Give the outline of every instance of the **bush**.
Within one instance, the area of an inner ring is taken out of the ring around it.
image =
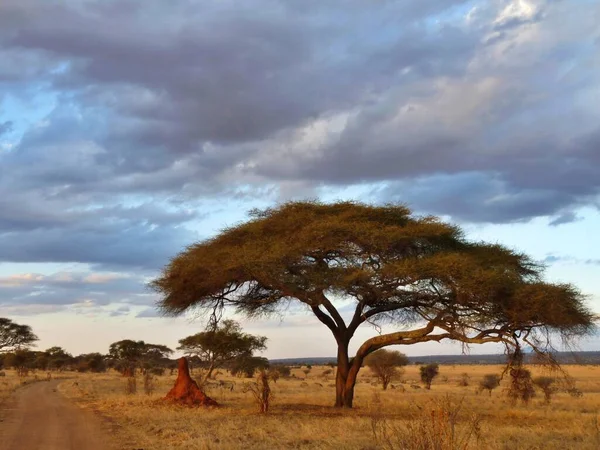
[[[480,382],[479,386],[480,390],[487,390],[490,397],[493,390],[499,386],[500,382],[500,377],[495,374],[486,374]]]
[[[150,395],[154,393],[155,387],[154,378],[151,373],[147,371],[145,375],[144,376],[144,391],[146,395]]]
[[[459,380],[458,385],[458,386],[462,387],[466,387],[469,386],[470,382],[470,376],[466,373],[462,373]]]
[[[439,375],[439,367],[437,363],[432,363],[420,367],[420,374],[421,380],[425,385],[426,389],[430,390],[433,379]]]
[[[267,372],[261,369],[255,382],[246,384],[243,389],[243,392],[251,392],[257,404],[260,413],[267,413],[273,396],[272,392],[269,385],[269,378]]]
[[[535,389],[534,389],[530,371],[520,367],[510,369],[509,373],[510,375],[510,385],[508,389],[508,396],[514,404],[519,400],[526,404],[535,396]]]
[[[127,377],[127,379],[125,387],[125,392],[127,395],[131,395],[136,394],[137,390],[137,382],[135,377]]]
[[[541,389],[544,395],[544,400],[547,405],[551,402],[551,398],[557,390],[555,383],[556,381],[554,377],[540,376],[534,379],[532,383],[540,389]]]
[[[463,421],[463,400],[456,402],[447,397],[441,400],[435,400],[425,407],[421,407],[413,413],[412,420],[391,425],[384,416],[377,413],[372,416],[371,423],[373,436],[378,448],[389,450],[474,450],[484,447],[480,444],[481,435],[481,417],[474,414],[467,415]]]

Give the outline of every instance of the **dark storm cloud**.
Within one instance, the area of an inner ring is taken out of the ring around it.
[[[198,236],[189,229],[205,216],[198,213],[200,199],[276,191],[285,196],[317,186],[333,188],[367,183],[373,185],[376,201],[397,200],[411,204],[415,209],[475,222],[508,222],[549,215],[554,226],[576,219],[575,208],[597,202],[600,179],[598,107],[592,94],[599,88],[598,31],[593,12],[599,5],[575,6],[568,2],[449,1],[445,0],[319,2],[236,1],[73,1],[3,0],[0,4],[0,100],[12,96],[26,106],[38,102],[51,105],[49,114],[38,122],[28,121],[26,109],[10,116],[21,140],[0,154],[0,260],[27,262],[83,262],[105,267],[157,268]]]

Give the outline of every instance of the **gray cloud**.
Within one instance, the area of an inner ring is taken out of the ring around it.
[[[3,0],[0,4],[0,108],[9,94],[20,107],[10,109],[10,121],[0,123],[0,134],[11,128],[11,150],[0,152],[0,260],[16,262],[83,262],[100,269],[155,270],[200,235],[193,230],[206,216],[200,207],[205,199],[256,199],[313,196],[318,188],[342,188],[364,184],[372,187],[374,201],[401,201],[420,211],[472,222],[515,222],[546,215],[553,226],[575,220],[578,207],[597,204],[600,185],[600,134],[597,103],[592,100],[600,84],[597,54],[600,35],[594,17],[600,5],[575,6],[568,2],[423,0],[372,3],[352,0],[341,6],[333,2],[213,1],[82,1]],[[49,106],[49,114],[37,123],[28,119],[28,109],[39,103]]]
[[[138,313],[135,318],[155,318],[160,317],[160,315],[157,310],[156,308],[146,308]]]
[[[70,309],[77,312],[93,312],[98,313],[107,312],[110,316],[125,315],[130,311],[130,306],[146,306],[154,304],[156,297],[145,289],[146,278],[136,273],[70,271],[72,272],[59,272],[52,275],[44,275],[32,273],[0,277],[0,309],[8,311],[24,311],[28,314],[34,313],[37,306],[40,313]],[[113,304],[122,305],[117,308],[106,308]]]

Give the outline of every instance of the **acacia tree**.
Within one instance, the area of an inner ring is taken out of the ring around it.
[[[11,352],[31,347],[38,338],[32,331],[31,327],[27,325],[20,325],[15,323],[9,319],[0,317],[0,352]]]
[[[400,375],[399,368],[408,364],[408,359],[405,354],[398,351],[390,351],[383,349],[377,351],[372,353],[365,358],[365,365],[369,367],[380,381],[381,381],[383,390],[386,390],[392,379]]]
[[[224,366],[236,360],[252,360],[252,354],[256,351],[264,350],[267,338],[262,336],[254,336],[243,332],[239,324],[232,320],[223,320],[221,324],[204,331],[180,340],[178,350],[182,350],[187,356],[196,356],[206,365],[207,371],[204,376],[204,381],[209,379],[214,369]]]
[[[509,350],[529,346],[542,353],[548,350],[549,336],[574,337],[591,332],[595,316],[586,308],[582,294],[572,285],[544,283],[541,268],[526,256],[500,246],[468,242],[459,228],[432,217],[415,217],[405,206],[389,205],[379,207],[350,202],[327,204],[315,202],[291,202],[272,209],[251,212],[250,221],[225,230],[217,236],[190,246],[173,259],[150,285],[161,295],[160,305],[165,314],[178,315],[192,308],[210,315],[212,321],[218,320],[224,308],[230,306],[249,316],[280,314],[294,302],[305,305],[332,333],[337,345],[336,406],[351,407],[357,375],[367,355],[386,346],[455,340],[466,344],[503,343]],[[349,357],[349,344],[357,329],[363,324],[385,324],[397,327],[393,331],[374,336],[360,345],[353,359]],[[344,318],[335,305],[335,299],[354,300],[355,308],[351,317]]]
[[[174,351],[164,345],[148,344],[143,341],[121,340],[110,345],[109,350],[109,357],[118,364],[123,375],[134,376],[136,367],[142,367],[158,363],[169,355]]]

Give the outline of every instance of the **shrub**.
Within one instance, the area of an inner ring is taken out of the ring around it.
[[[251,392],[257,404],[260,413],[267,413],[273,396],[272,392],[269,385],[269,378],[267,372],[261,369],[255,382],[246,384],[243,389],[243,392]]]
[[[390,424],[384,416],[378,413],[374,414],[371,419],[371,425],[373,436],[378,448],[389,450],[474,450],[481,448],[481,417],[476,414],[463,414],[463,400],[456,402],[447,397],[443,399],[431,401],[426,407],[420,407],[413,415],[411,420],[397,424]],[[466,415],[466,420],[461,420]]]
[[[150,395],[154,393],[155,387],[154,378],[151,373],[147,371],[144,376],[144,391],[146,395]]]
[[[437,363],[432,363],[420,367],[420,374],[421,380],[425,385],[426,389],[430,390],[433,379],[438,376],[439,372],[439,367]]]
[[[466,387],[469,386],[470,382],[470,376],[466,373],[462,373],[459,380],[458,385],[458,386],[462,387]]]
[[[519,400],[526,404],[535,396],[535,389],[534,389],[530,371],[521,367],[511,368],[509,372],[510,376],[510,385],[508,389],[508,396],[512,401],[514,403]]]
[[[554,377],[540,376],[534,379],[532,383],[540,389],[541,389],[544,395],[544,400],[547,405],[551,402],[551,398],[557,390],[555,383],[556,381]]]
[[[127,395],[131,395],[136,394],[137,390],[137,383],[136,378],[132,376],[133,377],[127,377],[127,379],[125,387],[125,392]]]
[[[479,386],[480,390],[487,390],[490,397],[493,390],[499,386],[500,382],[500,377],[495,374],[486,374],[480,382]]]

